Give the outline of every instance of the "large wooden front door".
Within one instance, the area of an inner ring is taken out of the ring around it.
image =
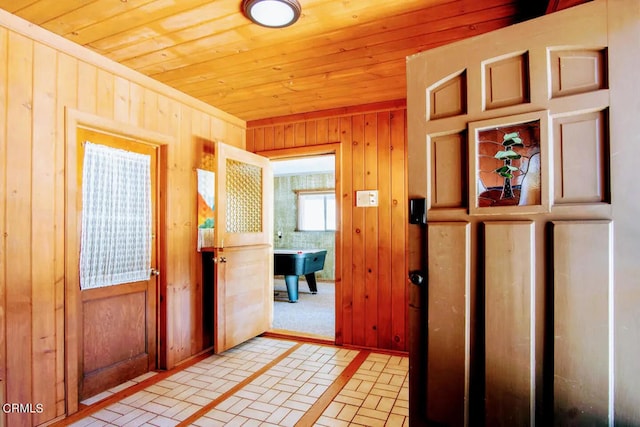
[[[79,314],[79,399],[81,400],[140,375],[156,367],[157,281],[157,275],[151,275],[149,280],[90,289],[80,291]],[[77,141],[82,142],[86,141],[115,148],[150,156],[151,171],[152,237],[151,266],[156,267],[157,251],[157,217],[158,193],[157,150],[155,146],[113,135],[78,127],[77,134]],[[83,146],[79,143],[78,170],[82,172]],[[80,173],[78,189],[83,188]]]
[[[409,225],[413,241],[410,264],[425,273],[426,283],[413,286],[413,312],[411,329],[420,331],[411,351],[411,425],[485,426],[582,425],[636,425],[640,421],[637,353],[639,326],[637,283],[640,276],[637,216],[640,212],[638,196],[627,196],[637,179],[634,164],[640,159],[637,93],[637,40],[640,33],[640,6],[633,1],[596,1],[411,57],[408,62],[409,197],[426,198],[427,225]]]

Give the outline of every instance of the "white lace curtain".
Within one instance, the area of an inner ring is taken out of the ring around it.
[[[84,152],[82,190],[82,224],[80,262],[80,289],[89,289],[150,279],[151,266],[151,199],[150,156],[113,148],[85,141]]]

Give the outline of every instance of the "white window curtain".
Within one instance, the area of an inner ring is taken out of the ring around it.
[[[150,156],[113,148],[85,141],[84,152],[82,192],[82,222],[80,264],[80,285],[82,290],[145,280],[149,280],[151,268],[151,195]]]

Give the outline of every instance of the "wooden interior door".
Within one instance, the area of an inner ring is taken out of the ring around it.
[[[412,267],[426,272],[426,284],[413,287],[412,305],[422,311],[411,316],[413,336],[411,359],[410,425],[486,426],[569,425],[634,425],[639,422],[637,369],[638,315],[629,301],[637,301],[637,237],[634,256],[629,251],[638,229],[633,219],[640,211],[636,196],[630,202],[625,189],[635,179],[633,162],[621,159],[638,155],[637,141],[638,127],[629,117],[638,115],[637,101],[626,88],[637,84],[637,60],[631,59],[639,29],[640,6],[629,7],[628,1],[596,1],[417,55],[408,60],[409,174],[409,197],[426,199],[427,226],[410,225]],[[513,141],[515,131],[522,142],[517,155],[501,154]],[[521,193],[517,198],[507,192],[507,170],[514,171],[508,185]],[[507,156],[515,160],[505,170]],[[635,363],[635,372],[626,366]]]
[[[215,265],[214,305],[214,352],[221,352],[262,333],[271,328],[273,313],[273,236],[272,229],[273,195],[273,181],[270,163],[267,158],[218,142],[215,147],[216,165],[215,242],[212,261]]]
[[[142,374],[156,367],[157,341],[157,275],[151,275],[149,280],[80,291],[79,324],[79,400],[84,399]],[[117,136],[79,127],[77,131],[77,141],[82,142],[86,141],[151,156],[152,234],[154,239],[152,243],[151,266],[155,267],[157,263],[158,168],[157,147]],[[78,170],[82,171],[82,163],[84,155],[83,144],[79,144],[78,163]],[[82,175],[80,171],[78,184],[79,192],[82,187]]]
[[[219,353],[231,348],[270,329],[272,321],[273,291],[273,255],[272,248],[268,245],[254,245],[243,247],[229,247],[222,249],[216,249],[212,252],[205,253],[206,262],[213,263],[215,271],[214,322],[214,352]]]

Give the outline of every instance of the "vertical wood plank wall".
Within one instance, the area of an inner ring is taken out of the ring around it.
[[[407,287],[406,244],[406,114],[403,100],[390,103],[278,118],[247,123],[247,150],[259,153],[293,147],[312,146],[339,142],[341,146],[342,207],[340,212],[341,242],[342,271],[336,271],[337,315],[337,342],[342,344],[403,351],[407,350],[408,291]],[[379,190],[379,206],[374,208],[355,207],[355,191],[374,189]]]
[[[4,387],[0,395],[8,402],[43,403],[43,414],[9,414],[9,425],[36,425],[63,415],[65,411],[65,341],[64,306],[65,286],[77,286],[77,278],[65,276],[65,185],[75,185],[74,171],[65,170],[65,109],[69,108],[173,137],[174,143],[167,148],[168,170],[163,171],[167,183],[166,205],[166,270],[162,272],[166,285],[168,366],[172,365],[202,350],[202,327],[200,259],[196,250],[196,169],[205,143],[218,140],[243,148],[245,139],[245,122],[194,100],[40,29],[31,27],[18,19],[0,10],[0,171],[0,386]]]

